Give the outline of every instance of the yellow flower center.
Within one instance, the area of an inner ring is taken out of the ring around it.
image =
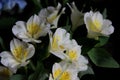
[[[62,72],[61,69],[58,69],[54,71],[53,76],[55,80],[71,80],[71,78],[69,72],[65,71],[66,72]]]
[[[95,32],[100,32],[101,30],[102,24],[99,20],[95,19],[95,21],[94,19],[92,23],[91,21],[87,24],[90,26],[90,30],[94,31]]]
[[[22,46],[18,46],[12,50],[13,54],[17,61],[18,60],[20,62],[25,59],[26,59],[27,55],[28,55],[28,51]]]
[[[77,55],[75,50],[70,50],[68,54],[69,58],[72,60],[76,60],[77,59]]]
[[[97,29],[100,30],[102,25],[102,24],[99,20],[95,19],[93,22]]]
[[[57,17],[57,11],[55,11],[55,12],[48,17],[47,16],[47,20],[49,23],[53,23],[53,22]]]
[[[63,72],[59,80],[71,80],[71,78],[69,72]]]
[[[33,39],[37,33],[41,32],[41,29],[39,25],[34,23],[30,24],[27,26],[27,28],[28,32]]]
[[[56,70],[55,70],[53,74],[53,77],[56,79],[61,73],[62,72],[60,68]]]

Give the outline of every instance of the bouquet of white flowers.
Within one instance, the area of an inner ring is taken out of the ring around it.
[[[90,9],[89,11],[80,11],[76,5],[76,4],[80,4],[75,2],[76,1],[71,2],[67,0],[60,2],[54,1],[55,6],[48,6],[49,0],[45,0],[46,2],[47,7],[43,7],[42,5],[42,1],[40,0],[32,0],[36,10],[30,17],[25,20],[14,20],[14,25],[12,25],[11,29],[13,36],[12,34],[12,39],[10,40],[9,49],[6,49],[4,45],[4,40],[1,36],[0,39],[1,49],[0,56],[0,60],[1,64],[0,69],[0,80],[55,80],[82,80],[82,77],[87,74],[91,74],[93,75],[95,74],[92,68],[93,64],[100,67],[111,68],[119,68],[119,65],[104,47],[108,42],[111,34],[114,33],[114,26],[112,25],[112,21],[106,18],[107,13],[106,15],[107,10],[105,8],[103,12],[102,12],[98,10],[94,10]],[[23,1],[15,0],[18,5],[23,9],[25,6],[30,4],[22,0]],[[1,16],[2,14],[2,3],[0,0],[0,4]],[[21,2],[25,3],[22,6]],[[16,4],[11,2],[11,3],[15,5]],[[6,7],[8,8],[10,5]],[[7,25],[7,22],[3,22],[6,23]]]

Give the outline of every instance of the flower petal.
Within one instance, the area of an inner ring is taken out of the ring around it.
[[[52,69],[52,73],[55,73],[53,72],[59,69],[63,70],[62,69],[60,65],[61,64],[56,63],[55,62]]]
[[[83,71],[87,70],[88,66],[87,67],[88,61],[84,56],[80,55],[80,56],[77,63],[75,64],[78,65],[78,69],[79,71]]]
[[[62,52],[58,51],[60,52],[54,51],[50,51],[51,53],[57,57],[58,57],[63,60],[67,58],[67,55],[61,51]]]
[[[50,53],[51,51],[54,55],[55,52],[56,56],[59,55],[60,55],[60,53],[63,53],[64,52],[67,45],[68,43],[69,45],[70,39],[70,34],[66,32],[67,31],[61,28],[58,28],[52,37],[52,35],[50,35]],[[58,56],[61,58],[64,58],[62,57]],[[61,54],[63,56],[65,55]],[[57,53],[58,53],[58,54],[57,55]]]
[[[87,12],[86,12],[84,16],[84,21],[86,25],[86,27],[88,32],[92,29],[90,29],[93,25],[91,17],[92,14],[91,14]]]
[[[10,49],[12,53],[15,53],[13,51],[17,46],[21,46],[22,44],[20,41],[20,40],[13,38],[15,39],[11,40],[10,45]],[[15,54],[13,54],[13,55],[14,55]]]
[[[16,61],[14,57],[12,56],[10,52],[5,51],[0,53],[1,59],[1,63],[5,66],[9,68],[12,72],[16,73],[18,67],[20,63]]]
[[[112,26],[112,22],[109,20],[104,20],[102,32],[101,33],[106,36],[108,36],[114,32],[114,27]]]
[[[49,80],[55,80],[52,78],[52,74],[49,75]]]
[[[102,13],[101,15],[99,11],[98,11],[94,13],[92,17],[93,22],[95,20],[97,20],[101,23],[103,23],[103,18]]]
[[[40,23],[38,22],[40,22],[39,18],[36,14],[32,16],[28,19],[27,24],[28,25],[32,23],[35,23],[39,25]]]
[[[26,58],[27,59],[31,58],[34,54],[35,53],[35,49],[33,45],[32,44],[28,44],[28,49],[27,47],[28,54]]]
[[[24,65],[28,63],[28,62],[25,61],[30,58],[34,55],[35,51],[35,49],[33,45],[31,44],[26,43],[21,41],[17,39],[12,39],[14,40],[11,40],[10,44],[10,48],[13,55],[16,59],[17,60],[22,64],[20,65]]]
[[[12,31],[15,36],[21,39],[22,38],[29,38],[24,34],[26,34],[26,30],[25,26],[26,26],[25,22],[21,21],[17,21],[16,23],[17,24],[13,26]]]
[[[83,25],[84,21],[84,14],[78,10],[74,2],[72,2],[71,6],[70,4],[66,4],[70,7],[72,13],[71,14],[72,27],[72,31],[75,31],[78,26]]]

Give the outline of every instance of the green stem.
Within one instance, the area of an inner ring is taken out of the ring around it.
[[[35,72],[35,67],[32,61],[30,61],[30,65]]]
[[[28,71],[27,70],[27,66],[24,67],[25,70],[26,76]]]

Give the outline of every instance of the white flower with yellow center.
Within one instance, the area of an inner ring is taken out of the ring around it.
[[[65,51],[66,58],[64,58],[70,61],[74,61],[78,60],[79,57],[81,52],[81,45],[80,47],[74,39],[72,39],[66,47],[66,53]]]
[[[58,21],[60,17],[63,13],[66,13],[64,12],[65,11],[65,8],[63,8],[61,11],[60,10],[62,6],[61,5],[60,3],[58,3],[57,7],[52,7],[52,6],[50,6],[46,8],[41,10],[39,13],[39,17],[42,18],[44,21],[48,22],[50,24],[53,26],[51,28],[57,28]],[[59,11],[60,11],[60,12]]]
[[[60,63],[63,64],[70,62],[70,67],[77,70],[79,73],[79,71],[83,71],[87,70],[88,65],[87,67],[88,61],[85,57],[81,55],[81,46],[77,44],[77,43],[74,39],[73,41],[72,39],[71,44],[70,43],[67,47],[67,49],[65,54],[66,56],[65,60],[64,58],[63,61]]]
[[[41,20],[37,15],[33,15],[35,16],[31,16],[27,22],[27,23],[23,21],[19,21],[15,23],[17,24],[13,26],[12,31],[15,36],[21,39],[26,42],[34,42],[39,43],[42,41],[37,39],[39,39],[39,37],[44,36],[48,33],[50,29],[50,25],[49,25],[42,21]]]
[[[52,76],[50,73],[49,80],[79,80],[79,78],[77,76],[77,72],[72,69],[68,69],[70,68],[65,65],[62,65],[62,67],[59,63],[55,63],[53,66],[52,71]]]
[[[69,44],[70,40],[70,34],[66,32],[67,31],[61,28],[57,28],[57,29],[54,34],[53,36],[51,33],[50,38],[50,52],[56,56],[63,59],[65,58],[64,52],[66,48],[65,47]]]
[[[71,17],[72,27],[72,31],[75,31],[77,27],[80,27],[78,26],[83,25],[84,21],[84,14],[78,10],[74,2],[73,1],[71,5],[67,3],[67,4],[70,8],[72,13],[71,12]]]
[[[26,43],[21,41],[17,39],[12,39],[14,40],[11,40],[10,44],[10,48],[11,52],[5,51],[4,51],[0,53],[1,61],[2,64],[7,67],[12,71],[15,73],[16,73],[17,69],[21,66],[26,66],[29,62],[29,60],[27,59],[29,59],[34,55],[35,51],[35,49],[33,45],[31,44]]]
[[[114,27],[112,26],[112,22],[111,21],[107,19],[103,19],[103,17],[101,13],[99,12],[95,12],[89,11],[91,12],[86,12],[84,16],[84,21],[86,25],[86,27],[88,31],[88,38],[91,38],[98,39],[99,36],[108,36],[114,32]]]

